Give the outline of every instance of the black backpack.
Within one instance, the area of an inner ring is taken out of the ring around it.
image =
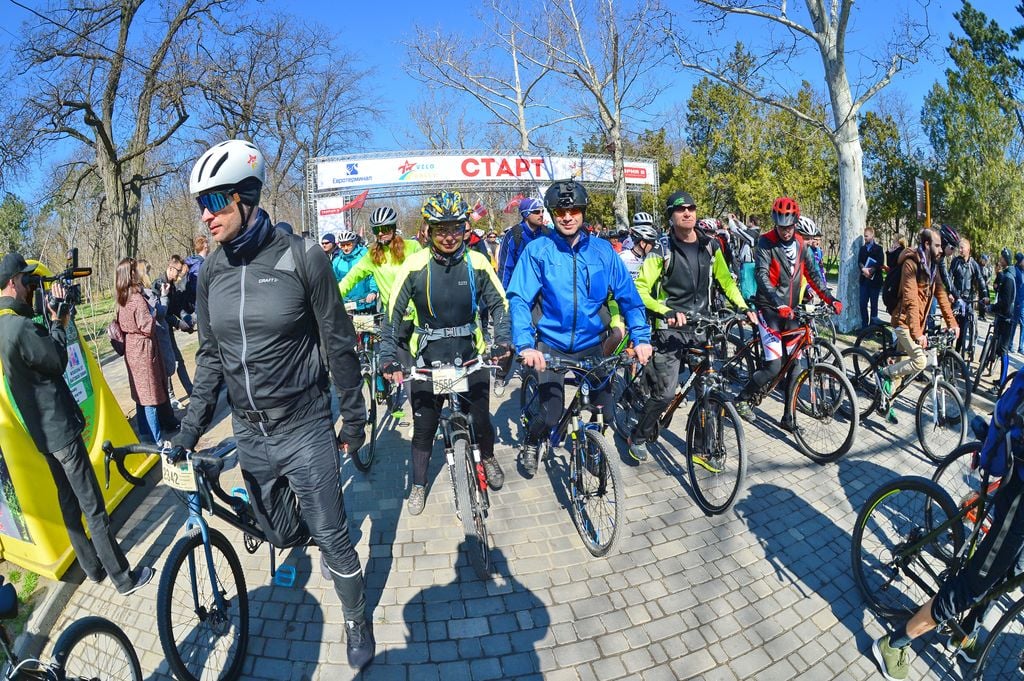
[[[891,252],[891,258],[898,264],[894,267],[891,267],[884,282],[881,295],[883,303],[890,315],[894,314],[899,303],[901,287],[902,268],[899,264],[899,256],[902,254],[903,248]]]

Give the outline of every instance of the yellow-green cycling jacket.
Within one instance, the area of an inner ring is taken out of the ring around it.
[[[385,261],[380,265],[375,264],[369,251],[357,262],[338,284],[339,291],[342,298],[349,294],[361,280],[372,275],[376,283],[381,301],[382,309],[387,310],[390,303],[392,289],[395,278],[403,263],[395,262],[389,249],[386,254]],[[420,245],[413,239],[405,239],[405,262],[414,254],[422,250]]]

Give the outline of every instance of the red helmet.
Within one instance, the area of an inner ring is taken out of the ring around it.
[[[788,227],[794,225],[800,217],[800,208],[796,201],[792,198],[783,196],[776,199],[772,206],[771,216],[774,223],[779,226],[784,227]]]

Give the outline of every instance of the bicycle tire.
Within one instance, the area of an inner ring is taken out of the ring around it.
[[[860,511],[854,525],[851,546],[851,567],[854,580],[869,608],[879,615],[887,618],[908,617],[937,592],[948,568],[950,559],[964,543],[963,524],[953,524],[919,551],[896,564],[894,554],[956,515],[956,505],[945,490],[929,479],[914,476],[897,478],[877,489],[868,499]],[[907,574],[910,567],[921,567],[924,572],[911,577]]]
[[[833,318],[831,316],[824,318],[821,322],[824,328],[819,328],[818,332],[821,337],[834,345],[836,342],[837,332]]]
[[[891,337],[892,333],[891,327],[886,324],[871,323],[860,330],[855,339],[853,347],[862,348],[871,353],[879,353],[891,347],[892,343]]]
[[[350,456],[356,468],[362,472],[369,472],[375,455],[376,442],[379,430],[379,426],[377,417],[378,407],[374,394],[375,388],[374,382],[376,378],[371,374],[364,377],[364,396],[366,403],[367,419],[366,423],[367,435],[366,440],[355,455]]]
[[[89,616],[76,621],[60,635],[54,646],[53,661],[60,677],[70,681],[81,679],[102,679],[106,681],[142,681],[143,677],[138,655],[126,633],[111,621],[98,616]]]
[[[1022,651],[1021,640],[1024,636],[1024,598],[1019,598],[1003,614],[981,645],[977,661],[971,670],[971,678],[980,681],[999,681],[1024,675],[1024,651]],[[1012,635],[1008,630],[1013,627]],[[999,654],[1005,650],[1005,654]]]
[[[786,398],[791,400],[791,411],[797,424],[794,434],[799,449],[816,463],[824,464],[836,461],[848,452],[856,440],[859,420],[855,415],[859,414],[857,400],[852,386],[843,370],[830,364],[820,363],[806,368],[795,375],[789,386],[790,394]],[[811,442],[811,433],[816,432],[834,423],[842,427],[836,431],[845,434],[838,446],[828,449],[821,448]],[[808,398],[801,399],[804,385],[808,385]],[[802,416],[813,422],[806,427],[801,425]],[[814,379],[817,385],[810,386],[809,379]]]
[[[980,450],[983,444],[979,441],[975,440],[963,444],[958,447],[938,465],[931,479],[949,494],[960,509],[976,498],[981,488],[981,479],[971,467],[974,457]],[[973,524],[965,521],[964,528],[965,537],[973,528]]]
[[[486,581],[490,576],[490,554],[489,537],[486,526],[486,514],[478,500],[478,494],[473,490],[477,483],[477,476],[468,440],[463,437],[456,437],[453,443],[454,492],[465,537],[465,547],[470,562],[478,578]]]
[[[179,681],[196,681],[211,671],[218,674],[217,680],[230,681],[240,677],[248,644],[249,620],[249,606],[243,571],[236,552],[224,535],[213,528],[208,528],[208,535],[215,562],[217,551],[223,556],[225,564],[214,567],[218,572],[218,584],[232,612],[238,615],[234,628],[236,635],[226,648],[227,662],[209,667],[210,651],[189,650],[211,642],[215,643],[231,633],[230,615],[217,609],[212,598],[212,581],[209,576],[201,531],[197,528],[176,542],[169,554],[160,582],[157,595],[157,620],[160,643],[172,672]],[[186,626],[185,635],[195,635],[197,642],[183,651],[183,644],[178,642],[175,636],[175,620],[182,609],[194,618],[194,624]],[[185,578],[179,590],[184,596],[176,612],[175,588],[179,573]],[[233,589],[226,589],[221,572],[230,572],[234,582]],[[196,600],[200,603],[201,612],[197,614],[194,610]],[[193,593],[192,583],[199,585],[199,593]],[[199,663],[198,672],[194,673],[195,663]],[[204,595],[209,597],[209,601],[202,601]]]
[[[601,433],[593,429],[585,429],[582,438],[573,438],[570,454],[575,460],[571,466],[569,492],[571,513],[578,532],[590,554],[598,557],[607,555],[614,545],[622,523],[624,499],[625,492],[618,465],[611,445]]]
[[[760,347],[759,343],[749,344],[740,340],[739,338],[729,337],[728,341],[730,348],[730,352],[723,356],[728,358],[722,367],[721,372],[729,387],[729,393],[738,394],[747,383],[755,370],[757,364],[753,355]]]
[[[1015,371],[1008,372],[1006,380],[998,385],[997,389],[996,398],[997,402],[1001,397],[1007,386],[1011,384],[1016,377],[1018,370],[1013,370]]]
[[[844,370],[856,394],[859,408],[859,417],[862,422],[870,416],[879,406],[881,398],[875,376],[877,365],[876,361],[866,349],[852,347],[845,348],[842,352]]]
[[[721,395],[713,393],[705,399],[699,399],[691,409],[687,421],[687,468],[696,503],[707,515],[718,515],[726,512],[733,506],[745,483],[746,465],[745,440],[741,421],[732,402]],[[728,441],[730,431],[734,439]],[[698,430],[702,431],[698,440]]]
[[[970,407],[970,399],[972,392],[972,380],[969,366],[959,353],[950,349],[945,349],[939,358],[939,366],[944,380],[957,390],[965,409]]]
[[[956,389],[945,380],[939,379],[936,384],[934,392],[936,398],[934,403],[929,404],[932,398],[933,391],[930,385],[920,392],[915,409],[915,428],[919,443],[926,456],[935,463],[942,463],[951,452],[964,443],[967,431],[967,413],[962,400]],[[956,431],[956,443],[950,447],[950,436]]]
[[[994,361],[994,333],[991,329],[986,335],[986,339],[979,357],[979,361],[977,370],[973,377],[972,386],[972,393],[976,393],[981,382],[982,374],[990,373],[992,364]]]

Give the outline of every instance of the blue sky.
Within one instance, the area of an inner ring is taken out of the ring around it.
[[[481,0],[393,0],[388,3],[317,0],[267,0],[262,3],[250,2],[252,11],[281,10],[318,22],[335,32],[341,45],[359,57],[362,66],[375,68],[372,87],[386,104],[385,123],[377,127],[367,149],[398,149],[409,144],[403,131],[410,127],[405,111],[423,89],[401,69],[406,56],[402,41],[411,37],[413,24],[474,35],[481,30],[476,16]],[[942,78],[948,34],[958,28],[952,14],[962,5],[958,0],[932,0],[927,12],[934,36],[932,57],[898,75],[886,91],[902,95],[915,108],[935,81]],[[849,40],[851,48],[876,53],[899,9],[919,7],[918,0],[863,0],[855,5]],[[660,114],[686,99],[697,76],[665,67],[657,76],[665,90],[647,113],[654,122]],[[717,45],[731,45],[738,40],[756,46],[766,32],[764,21],[733,21],[713,35],[697,26],[691,26],[699,38]],[[7,54],[22,20],[39,21],[7,0],[0,0],[0,45]],[[1008,29],[1021,22],[1012,0],[977,0],[974,5]],[[821,64],[816,52],[808,52],[793,62],[793,79],[807,79],[824,92]],[[801,0],[789,0],[790,16],[806,23],[806,11]],[[687,0],[664,0],[669,7],[685,16],[690,5]],[[855,53],[848,60],[853,75],[862,66]],[[37,0],[22,0],[40,9],[46,4]],[[467,100],[465,104],[472,112],[474,105]]]

